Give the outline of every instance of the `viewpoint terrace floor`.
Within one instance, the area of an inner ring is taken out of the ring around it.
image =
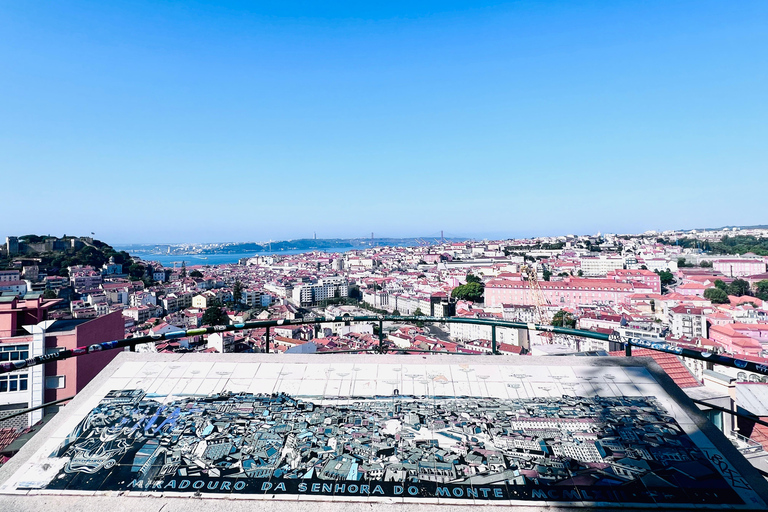
[[[447,356],[193,354],[173,355],[123,353],[0,470],[0,501],[4,510],[39,510],[46,506],[64,510],[233,510],[267,506],[272,510],[422,509],[465,510],[478,505],[515,506],[516,510],[589,509],[691,509],[766,510],[767,484],[651,358],[626,358]]]

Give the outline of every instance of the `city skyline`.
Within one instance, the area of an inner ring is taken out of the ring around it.
[[[13,233],[95,234],[114,243],[290,239],[313,237],[422,236],[445,229],[447,237],[488,238],[603,232],[634,233],[655,230],[767,223],[759,201],[745,192],[765,179],[766,78],[760,49],[768,45],[763,23],[768,7],[762,2],[740,2],[738,7],[714,2],[617,2],[606,6],[577,2],[427,2],[364,6],[335,3],[308,5],[234,2],[159,5],[146,2],[98,4],[67,0],[53,5],[0,5],[2,115],[0,119],[0,150],[5,192],[0,209]]]
[[[341,237],[318,237],[315,231],[309,236],[257,239],[253,238],[223,239],[156,240],[152,241],[140,240],[102,240],[97,233],[31,233],[0,233],[0,238],[13,237],[21,237],[29,235],[59,238],[66,237],[78,238],[89,235],[122,250],[136,250],[140,247],[166,246],[178,248],[188,246],[212,246],[253,243],[262,244],[310,240],[326,241],[347,240],[365,241],[372,240],[379,242],[381,246],[391,245],[382,241],[391,240],[413,240],[415,246],[417,241],[429,242],[429,244],[439,244],[440,240],[450,241],[538,239],[593,236],[610,234],[621,236],[640,236],[652,234],[701,232],[706,231],[720,231],[734,229],[738,230],[767,229],[768,225],[760,224],[738,226],[734,225],[712,227],[653,229],[635,232],[615,232],[599,229],[592,232],[569,232],[533,233],[526,236],[505,236],[501,233],[494,237],[447,233],[443,230],[433,233],[404,236],[386,234],[380,236],[374,232],[357,236]],[[297,249],[299,253],[313,250],[311,249],[303,250]],[[351,246],[343,250],[350,250],[357,247]]]

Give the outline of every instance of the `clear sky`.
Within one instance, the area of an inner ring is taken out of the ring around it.
[[[408,2],[254,1],[229,2],[61,0],[0,2],[0,234],[89,234],[111,243],[148,242],[255,241],[307,237],[438,236],[499,237],[768,224],[765,194],[768,171],[768,1],[753,1],[458,1]]]

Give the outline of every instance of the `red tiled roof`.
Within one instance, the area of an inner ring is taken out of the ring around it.
[[[763,425],[755,423],[750,437],[752,440],[757,442],[762,445],[764,450],[768,450],[768,426]],[[761,417],[760,419],[764,421],[768,421],[768,417]]]
[[[2,449],[9,445],[19,437],[23,433],[20,431],[18,431],[14,428],[4,428],[0,430],[0,449]]]
[[[673,380],[680,388],[698,387],[702,384],[695,378],[684,364],[679,359],[676,355],[647,349],[632,348],[632,356],[643,357],[652,357],[659,365]],[[609,354],[615,356],[625,356],[624,351],[614,351]]]

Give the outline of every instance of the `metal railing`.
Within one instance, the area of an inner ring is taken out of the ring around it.
[[[407,323],[452,323],[491,326],[491,354],[499,354],[497,339],[497,327],[523,329],[530,331],[550,333],[618,343],[625,347],[625,355],[631,355],[632,346],[681,356],[761,374],[768,375],[768,365],[731,357],[711,352],[704,352],[675,346],[671,344],[638,338],[620,336],[618,332],[607,334],[585,330],[522,322],[478,318],[386,315],[354,316],[345,315],[328,318],[294,319],[267,320],[189,329],[170,332],[103,342],[33,357],[23,360],[0,363],[0,374],[6,373],[51,362],[103,351],[135,346],[139,344],[173,340],[198,335],[254,329],[266,329],[265,344],[265,352],[269,353],[271,331],[272,327],[324,324],[322,323],[371,323],[378,324],[378,346],[373,348],[330,351],[325,353],[375,352],[382,353],[413,352],[444,353],[448,352],[418,349],[405,349],[385,346],[384,322]]]
[[[762,420],[761,418],[750,413],[743,413],[709,403],[705,401],[691,398],[691,401],[701,406],[741,418],[745,419],[759,425],[768,426],[768,421]],[[763,450],[762,445],[751,439],[736,432],[732,432],[732,435],[746,444],[750,445],[746,451],[740,449],[741,454]],[[768,472],[765,471],[753,465],[754,468],[765,477],[768,477]]]

